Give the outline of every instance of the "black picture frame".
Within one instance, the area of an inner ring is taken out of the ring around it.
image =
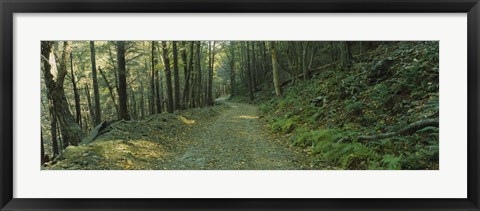
[[[1,67],[0,80],[0,117],[1,121],[0,134],[0,206],[2,210],[149,210],[314,210],[451,210],[479,210],[479,124],[479,91],[480,87],[479,68],[479,20],[480,6],[477,0],[335,0],[229,0],[113,0],[0,0],[1,22],[0,29],[1,33],[0,46],[1,50],[0,63]],[[468,142],[468,197],[464,199],[304,199],[86,199],[21,199],[13,198],[13,126],[13,112],[15,108],[13,104],[13,13],[133,13],[141,13],[197,13],[208,12],[236,13],[259,12],[274,13],[278,12],[313,13],[338,13],[342,12],[351,13],[468,13]]]

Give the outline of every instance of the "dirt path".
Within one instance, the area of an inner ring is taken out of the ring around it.
[[[44,169],[114,169],[191,170],[209,169],[214,170],[241,170],[308,169],[310,165],[306,153],[299,148],[290,146],[284,137],[272,134],[267,125],[258,115],[258,110],[255,106],[246,104],[226,102],[225,99],[218,99],[223,105],[206,108],[186,110],[176,114],[169,114],[165,113],[150,116],[143,120],[131,121],[120,121],[109,126],[109,131],[101,135],[93,142],[87,145],[71,146],[64,150],[56,162],[50,162]]]
[[[174,159],[169,159],[170,161],[161,165],[168,169],[207,169],[226,170],[241,169],[250,170],[295,169],[303,169],[308,168],[305,162],[305,155],[289,147],[286,140],[280,140],[272,136],[261,119],[259,120],[257,107],[251,105],[239,103],[224,102],[228,108],[221,113],[218,117],[206,122],[201,122],[184,136],[179,139],[189,140],[188,147],[182,152],[177,154]]]

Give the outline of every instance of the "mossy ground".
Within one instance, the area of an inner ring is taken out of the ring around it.
[[[317,161],[318,168],[339,169],[439,169],[439,130],[435,127],[424,128],[411,135],[401,135],[384,139],[361,142],[354,139],[360,135],[377,134],[398,130],[413,122],[428,118],[439,118],[439,77],[438,42],[402,42],[394,45],[380,46],[375,52],[362,57],[358,57],[351,67],[343,68],[333,66],[315,73],[311,80],[298,80],[285,87],[283,97],[273,97],[273,84],[264,84],[261,91],[256,93],[254,103],[258,104],[263,116],[267,119],[273,131],[289,138],[292,144],[309,149],[313,159]],[[235,101],[245,101],[245,97],[240,96],[233,99]],[[319,97],[323,100],[319,103],[311,101]],[[350,141],[342,143],[341,138]]]

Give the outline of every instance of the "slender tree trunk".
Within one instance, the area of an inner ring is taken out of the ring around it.
[[[109,91],[110,97],[111,95],[112,103],[113,105],[117,115],[117,118],[120,118],[120,116],[117,103],[116,104],[116,100],[113,87],[111,85],[105,74],[99,66],[99,71],[102,77],[106,84]]]
[[[150,85],[149,106],[150,110],[150,114],[155,114],[156,101],[155,101],[157,94],[155,86],[156,78],[155,66],[154,43],[156,41],[152,41],[151,44],[151,66]]]
[[[229,47],[230,53],[230,80],[231,96],[235,96],[237,94],[236,91],[236,82],[235,65],[235,43],[236,42],[232,41]]]
[[[162,113],[166,105],[165,104],[164,86],[163,81],[164,81],[162,77],[162,71],[156,70],[158,75],[157,74],[158,90],[157,88],[158,97],[160,104],[160,109]],[[160,48],[159,51],[160,53]]]
[[[87,84],[85,87],[85,91],[86,93],[88,106],[89,110],[90,118],[90,122],[91,128],[95,127],[95,123],[94,116],[95,116],[94,112],[94,108],[92,104],[90,90]]]
[[[255,47],[255,41],[253,41],[252,44],[251,57],[252,55],[252,69],[251,67],[252,73],[252,85],[254,92],[258,91],[257,85],[258,83],[258,72],[259,72],[257,68],[256,54]]]
[[[145,118],[145,113],[144,106],[145,108],[144,95],[144,90],[143,83],[141,80],[140,85],[140,93],[141,91],[140,100],[140,118],[143,119]]]
[[[308,42],[306,41],[302,43],[302,62],[303,76],[304,80],[308,80],[309,79],[309,75],[308,73],[306,61],[307,53]]]
[[[268,44],[270,44],[270,47],[272,59],[273,75],[273,79],[275,90],[275,92],[277,96],[281,96],[282,95],[281,84],[279,74],[279,70],[277,62],[277,54],[276,50],[275,41],[272,41]]]
[[[131,108],[130,110],[131,112],[131,118],[133,119],[137,119],[137,107],[135,94],[133,88],[130,87],[130,97],[131,97],[130,101],[129,101],[131,105],[130,104]]]
[[[196,76],[197,80],[196,85],[197,83],[197,92],[196,96],[197,106],[202,106],[201,98],[202,86],[202,82],[201,63],[201,41],[198,41],[197,44],[197,62],[196,60],[197,68],[197,74]]]
[[[347,67],[351,64],[352,56],[350,50],[349,44],[345,41],[341,41],[340,43],[339,41],[340,55],[341,61],[341,65],[343,68]]]
[[[209,47],[210,48],[209,63],[208,81],[207,86],[207,104],[208,106],[212,106],[213,104],[213,98],[212,94],[213,90],[213,74],[215,55],[215,41],[213,41],[213,46]],[[209,41],[209,45],[211,45],[210,43]]]
[[[80,126],[81,128],[82,124],[81,113],[80,101],[80,97],[77,89],[75,75],[74,76],[73,59],[73,54],[71,51],[70,55],[71,73],[71,80],[73,88],[74,93],[74,97],[76,114],[76,121]]]
[[[126,74],[125,53],[125,42],[123,41],[117,41],[117,55],[118,77],[118,90],[119,102],[120,118],[124,120],[130,120],[130,116],[128,110],[128,102],[127,91]]]
[[[183,108],[187,108],[189,104],[189,93],[190,75],[190,69],[192,65],[193,64],[188,64],[186,47],[187,49],[186,43],[188,42],[183,42],[183,44],[181,54],[184,70],[184,81],[183,100]],[[190,47],[190,61],[192,61],[193,53],[193,42],[191,42]]]
[[[189,67],[188,73],[189,71],[190,81],[190,85],[188,88],[189,92],[188,96],[193,96],[193,94],[194,81],[196,80],[194,77],[195,72],[194,71],[194,44],[195,44],[192,40],[190,43],[190,49],[189,62],[188,69]],[[193,98],[193,97],[189,100],[189,99],[186,100],[190,103],[191,103],[195,102]],[[194,105],[191,106],[194,107]]]
[[[52,65],[56,63],[49,60],[54,58],[52,51],[52,42],[46,41],[42,41],[41,50],[45,83],[47,88],[48,95],[53,103],[55,114],[60,124],[60,128],[62,132],[63,139],[67,144],[76,145],[81,141],[83,135],[81,128],[77,123],[69,110],[69,106],[65,95],[64,86],[64,80],[67,73],[67,69],[68,57],[71,50],[69,41],[64,42],[62,57],[60,63],[60,68],[58,69],[56,81],[51,73]]]
[[[165,73],[167,89],[167,112],[172,113],[173,113],[174,109],[173,98],[172,81],[171,76],[171,72],[168,54],[168,51],[166,41],[162,41],[163,55],[164,64],[165,68]]]
[[[174,77],[174,110],[178,110],[180,107],[180,89],[179,74],[178,61],[178,57],[177,42],[175,41],[172,42],[173,48],[173,59]]]
[[[94,41],[90,41],[91,60],[92,66],[92,73],[93,89],[94,93],[95,109],[95,118],[94,116],[95,121],[95,125],[96,125],[100,124],[101,120],[101,114],[99,90],[97,79],[96,65],[95,52],[95,48]]]
[[[152,77],[155,82],[154,89],[154,96],[156,104],[156,109],[157,113],[162,113],[162,95],[161,91],[162,87],[160,84],[161,83],[161,79],[159,73],[159,72],[155,67],[156,63],[155,51],[155,41],[152,41]]]
[[[249,51],[250,51],[249,42],[247,41],[246,45],[247,51],[246,49],[247,59],[247,76],[248,84],[249,94],[250,100],[254,100],[253,89],[254,91],[253,84],[253,80],[251,66],[250,54]]]

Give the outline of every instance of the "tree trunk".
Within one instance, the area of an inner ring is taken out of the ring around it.
[[[51,104],[49,108],[50,112],[51,121],[50,124],[51,128],[50,129],[51,134],[52,148],[53,158],[59,155],[59,147],[57,139],[57,119],[55,115],[53,107],[53,103],[49,103]]]
[[[132,119],[137,119],[137,107],[135,94],[133,88],[130,87],[130,96],[131,98],[129,102],[131,107],[130,111],[131,111],[130,115]]]
[[[164,64],[167,89],[167,112],[172,113],[173,113],[174,109],[173,102],[173,94],[172,85],[171,72],[168,54],[168,51],[166,41],[162,41],[163,56]]]
[[[156,105],[155,101],[156,97],[156,91],[155,84],[156,80],[155,79],[156,75],[155,70],[155,66],[154,45],[154,41],[152,41],[151,44],[151,69],[150,82],[149,103],[150,114],[155,114],[155,109]]]
[[[190,73],[191,73],[190,69],[192,65],[191,63],[189,65],[187,59],[186,43],[188,42],[183,42],[183,45],[181,53],[182,60],[184,68],[184,81],[183,100],[183,105],[182,107],[186,109],[188,107],[189,103],[189,93]],[[193,55],[193,42],[191,42],[190,47],[190,62],[194,62],[193,61],[192,59]]]
[[[94,41],[90,41],[91,60],[92,66],[92,78],[94,95],[95,107],[95,115],[94,119],[95,121],[95,125],[96,125],[100,124],[101,120],[101,109],[98,83],[97,80],[96,64],[95,53],[95,48]]]
[[[213,90],[213,71],[214,67],[215,51],[215,41],[213,41],[213,47],[212,45],[210,49],[209,62],[208,83],[207,84],[207,104],[208,106],[212,106],[213,104],[213,98],[212,94]],[[209,44],[210,46],[210,41]]]
[[[69,144],[76,145],[81,141],[83,135],[81,128],[76,122],[74,117],[70,112],[63,85],[65,77],[67,73],[67,68],[68,56],[71,50],[69,41],[64,42],[62,57],[60,63],[60,68],[58,69],[56,81],[51,73],[52,65],[55,65],[55,62],[50,63],[50,59],[54,59],[54,56],[52,52],[52,42],[44,41],[41,45],[41,50],[45,83],[47,88],[48,95],[53,103],[55,114],[60,124],[63,140]]]
[[[258,81],[258,72],[259,72],[257,68],[256,49],[255,51],[255,42],[252,42],[252,48],[251,52],[252,62],[252,69],[251,67],[252,75],[252,84],[253,90],[254,92],[258,91],[257,84],[259,84]]]
[[[197,59],[196,63],[197,67],[197,73],[196,77],[197,81],[196,82],[197,86],[196,93],[196,101],[197,106],[202,106],[201,94],[202,90],[202,82],[201,63],[201,41],[198,41],[197,44]]]
[[[346,41],[341,41],[340,43],[339,41],[340,53],[340,57],[341,61],[340,62],[342,67],[344,68],[348,67],[351,63],[352,57],[350,50],[349,45]]]
[[[270,44],[270,47],[272,59],[273,79],[276,96],[280,96],[282,95],[281,84],[279,74],[279,70],[277,62],[277,56],[275,44],[275,41],[272,41],[268,44]]]
[[[140,118],[143,119],[145,118],[145,113],[144,106],[145,108],[144,95],[144,90],[143,83],[141,80],[140,85],[140,93],[141,91],[140,100]]]
[[[180,89],[179,74],[178,61],[178,57],[177,42],[175,41],[172,42],[173,48],[173,59],[174,77],[174,110],[178,110],[180,107]]]
[[[250,51],[249,43],[247,40],[246,45],[247,63],[247,77],[249,93],[250,100],[254,100],[253,89],[254,91],[253,85],[251,65],[250,55],[249,51]]]
[[[235,43],[236,42],[232,41],[229,47],[230,47],[230,76],[231,96],[235,96],[236,94],[236,83],[235,66]]]
[[[71,73],[71,80],[73,88],[74,93],[74,97],[76,114],[76,121],[80,126],[81,128],[82,122],[81,116],[80,97],[77,88],[76,83],[73,66],[73,54],[71,51],[70,55]]]
[[[42,130],[41,133],[41,165],[43,165],[46,161],[44,145],[43,134]]]
[[[119,101],[120,119],[126,120],[130,120],[130,116],[128,110],[128,102],[127,91],[126,74],[125,53],[125,42],[123,41],[117,41],[117,56],[118,78],[118,91]]]
[[[86,85],[85,88],[85,92],[87,97],[87,101],[89,110],[90,118],[90,123],[91,127],[95,127],[95,122],[94,118],[95,114],[94,115],[94,110],[91,100],[91,96],[90,91],[88,85]]]
[[[118,107],[115,96],[113,88],[110,83],[105,74],[99,66],[99,71],[106,84],[109,91],[110,97],[111,95],[112,102],[118,118],[120,118]]]
[[[307,54],[308,42],[306,41],[305,40],[302,44],[302,62],[303,76],[304,80],[308,80],[310,77],[307,68],[306,60]]]

